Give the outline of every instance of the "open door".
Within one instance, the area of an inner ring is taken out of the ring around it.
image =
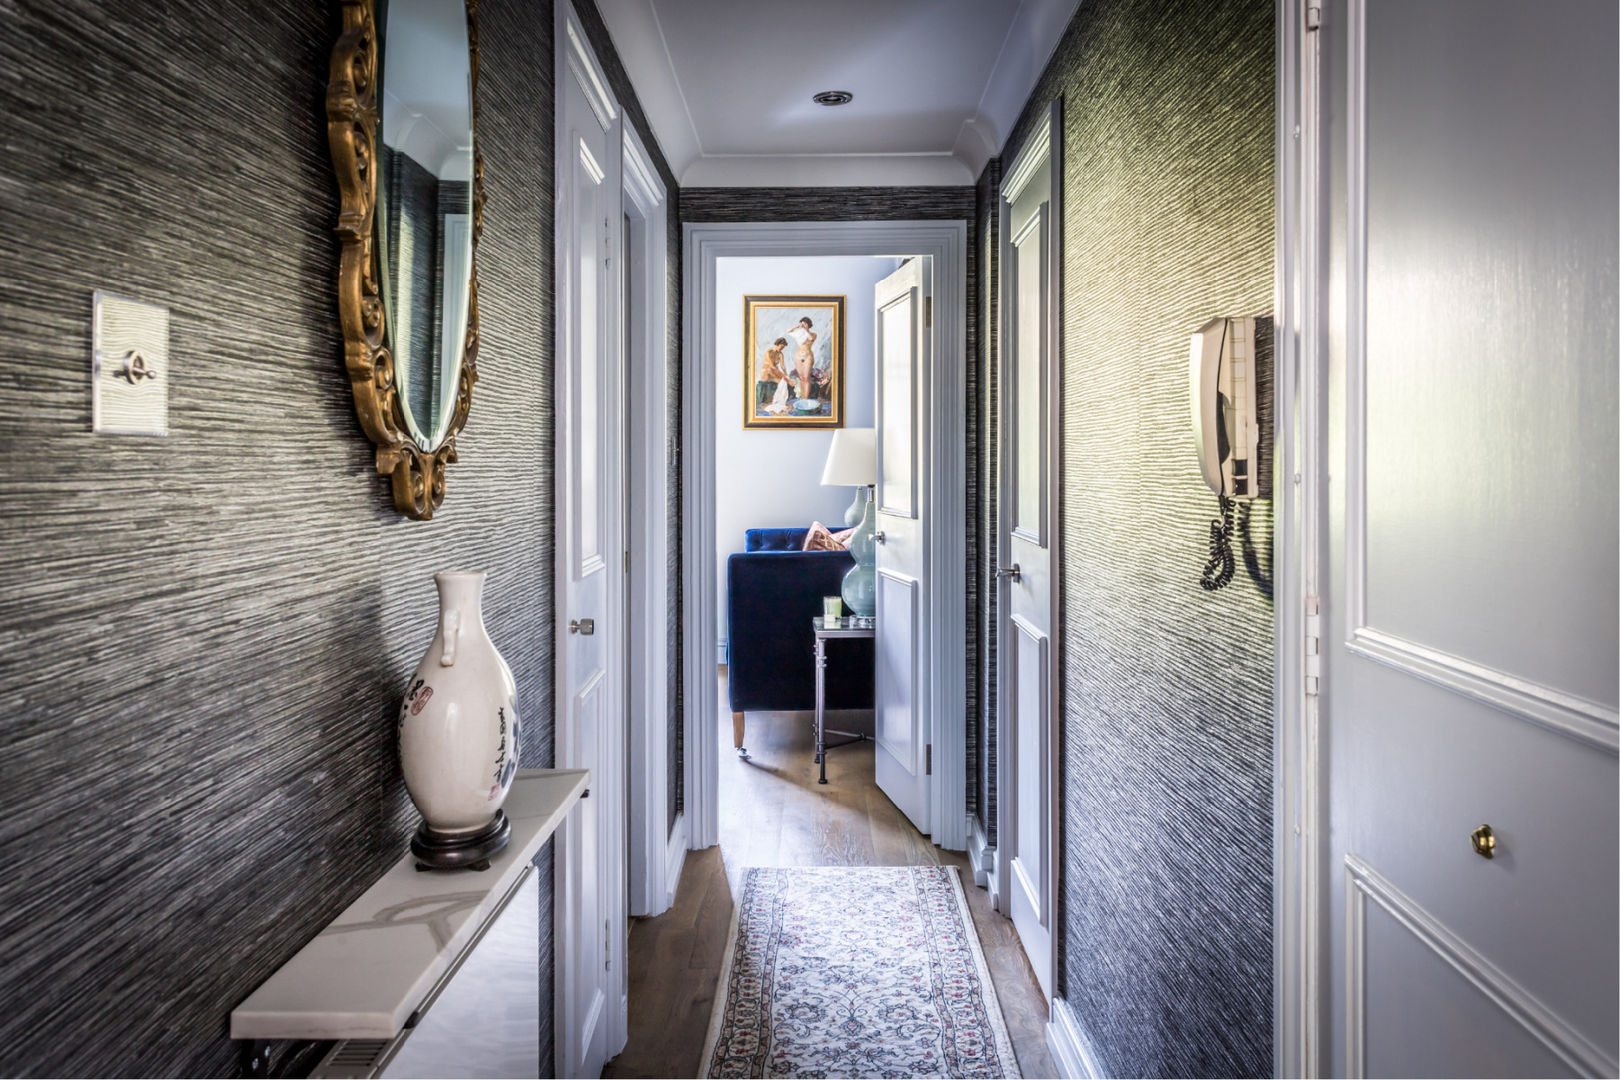
[[[928,460],[924,403],[929,344],[930,279],[927,258],[914,258],[875,286],[876,398],[878,425],[876,505],[877,519],[876,572],[875,697],[876,783],[924,835],[931,831],[930,809],[931,735],[923,665],[928,654],[929,618],[925,522]]]

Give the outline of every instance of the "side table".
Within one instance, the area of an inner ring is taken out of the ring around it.
[[[827,749],[865,740],[867,736],[863,733],[833,730],[831,734],[849,736],[845,741],[828,746],[825,742],[825,691],[826,641],[830,639],[875,638],[875,618],[850,616],[829,620],[821,616],[813,617],[815,644],[815,677],[816,681],[815,714],[815,761],[820,769],[819,784],[827,784],[825,759]]]

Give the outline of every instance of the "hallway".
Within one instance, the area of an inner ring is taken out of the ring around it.
[[[716,717],[721,727],[720,846],[688,854],[674,906],[660,917],[633,919],[629,952],[630,1037],[624,1051],[607,1065],[604,1077],[694,1076],[700,1065],[741,870],[749,866],[946,864],[958,866],[977,931],[1022,1073],[1030,1077],[1057,1075],[1045,1042],[1046,1008],[1010,922],[989,908],[988,893],[974,885],[965,856],[937,848],[916,831],[874,784],[872,742],[831,750],[828,757],[828,786],[817,786],[808,713],[759,713],[748,715],[748,761],[738,761],[730,750],[730,713]],[[722,672],[720,701],[726,699]]]

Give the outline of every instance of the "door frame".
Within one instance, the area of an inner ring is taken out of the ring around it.
[[[1317,24],[1325,15],[1315,0],[1276,0],[1276,129],[1274,354],[1276,530],[1274,536],[1275,569],[1273,846],[1274,926],[1273,1054],[1275,1076],[1320,1077],[1325,1016],[1321,980],[1326,958],[1322,955],[1325,787],[1319,755],[1320,699],[1321,547],[1325,489],[1325,333],[1323,260],[1327,237],[1321,189],[1320,38],[1307,23],[1307,6]]]
[[[627,394],[638,393],[647,406],[630,412],[626,457],[631,504],[642,508],[625,522],[630,610],[628,672],[642,673],[627,693],[629,740],[630,915],[657,916],[672,905],[687,847],[685,814],[669,815],[668,723],[669,591],[668,467],[669,421],[668,202],[666,188],[639,133],[627,119],[623,134],[623,209],[630,222],[628,278],[632,297],[625,362]]]
[[[934,259],[934,336],[927,408],[929,429],[937,434],[967,431],[966,378],[967,220],[905,221],[689,223],[684,226],[683,401],[683,576],[685,783],[690,847],[698,850],[718,843],[719,717],[716,634],[715,423],[716,262],[721,257],[930,256]],[[950,851],[967,847],[966,774],[966,578],[966,440],[936,436],[929,445],[929,521],[926,526],[931,594],[928,668],[934,753],[930,803],[933,842]]]

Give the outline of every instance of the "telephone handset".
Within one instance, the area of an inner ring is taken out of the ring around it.
[[[1219,497],[1221,517],[1211,522],[1210,557],[1199,582],[1206,591],[1219,590],[1231,581],[1235,568],[1231,544],[1235,500],[1251,500],[1262,496],[1259,469],[1260,433],[1257,404],[1257,373],[1255,367],[1255,317],[1214,318],[1190,338],[1190,400],[1195,444],[1203,479]]]

